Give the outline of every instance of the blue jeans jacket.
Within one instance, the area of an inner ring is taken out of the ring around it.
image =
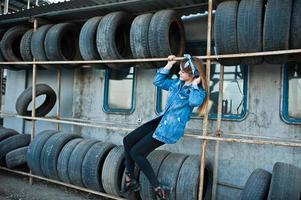
[[[176,143],[183,135],[186,124],[189,120],[192,113],[193,108],[198,106],[202,104],[206,95],[204,89],[196,86],[190,85],[184,85],[184,81],[177,79],[168,79],[169,70],[163,68],[159,68],[154,78],[153,83],[156,86],[161,89],[169,91],[165,108],[165,111],[160,115],[164,115],[163,116],[158,126],[153,134],[153,138],[165,143],[170,144]]]

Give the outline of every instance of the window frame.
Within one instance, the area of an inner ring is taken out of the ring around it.
[[[131,107],[130,109],[114,108],[110,108],[109,103],[109,95],[108,97],[109,89],[109,71],[107,68],[105,71],[104,91],[103,104],[103,112],[110,114],[128,114],[126,115],[132,114],[135,110],[136,98],[136,75],[137,77],[136,69],[137,68],[133,67],[133,79],[132,88],[131,103]]]
[[[243,99],[244,103],[242,112],[238,115],[236,115],[222,114],[222,120],[227,121],[244,121],[247,115],[248,103],[248,93],[249,71],[249,67],[246,65],[240,65],[245,68],[243,76],[246,77],[243,81],[244,86],[243,89]],[[156,102],[155,111],[157,115],[158,115],[162,114],[163,110],[161,110],[162,96],[162,90],[157,87],[156,88]],[[213,120],[217,120],[217,114],[210,114],[209,112],[208,117],[208,119]],[[194,112],[191,116],[192,119],[203,119],[203,117],[198,117]]]
[[[282,68],[282,85],[281,102],[281,109],[280,114],[281,118],[285,123],[290,124],[301,124],[301,118],[290,117],[288,113],[288,87],[289,83],[288,70],[288,64],[284,64]]]

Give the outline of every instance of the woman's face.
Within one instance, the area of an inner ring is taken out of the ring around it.
[[[180,70],[179,73],[180,77],[178,78],[182,81],[189,81],[193,79],[193,78],[192,74],[186,72],[182,70]]]

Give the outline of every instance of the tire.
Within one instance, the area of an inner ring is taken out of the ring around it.
[[[50,137],[57,133],[59,131],[51,130],[46,130],[44,131],[43,131],[38,134],[37,135],[30,144],[28,148],[28,150],[26,156],[27,165],[28,165],[32,172],[32,173],[40,176],[44,176],[43,172],[42,171],[40,162],[41,158],[41,152],[44,146],[44,145]]]
[[[22,37],[20,44],[20,50],[21,56],[24,61],[32,61],[33,59],[33,57],[31,51],[31,40],[33,33],[33,29],[29,29]]]
[[[293,3],[293,8],[291,20],[290,37],[290,49],[300,49],[301,47],[301,12],[300,14],[301,6],[301,1],[299,0],[294,0]],[[290,57],[294,59],[294,60],[301,61],[300,56],[301,58],[301,54],[300,53],[298,54],[290,54]]]
[[[16,26],[11,28],[6,31],[2,38],[0,48],[3,58],[7,61],[18,62],[22,61],[22,59],[20,51],[20,42],[23,35],[28,29],[28,27],[19,25],[21,26]],[[31,69],[31,66],[27,65],[14,65],[13,68],[8,68],[13,70],[16,69],[20,70],[25,69]]]
[[[77,60],[81,59],[78,44],[79,46],[79,33],[80,31],[75,24],[69,23],[61,23],[59,24],[53,25],[48,31],[45,38],[44,43],[45,50],[47,58],[52,61],[66,61]],[[61,65],[68,69],[73,69],[77,67],[79,65],[75,64],[68,64],[64,65]],[[57,66],[62,66],[60,65],[54,65]]]
[[[263,43],[262,34],[263,29],[264,11],[264,6],[265,0],[241,0],[239,4],[237,18],[237,35],[238,47],[239,53],[246,53],[261,52],[263,48],[262,47],[262,41]],[[252,65],[257,65],[263,63],[263,57],[259,57],[245,57],[241,58],[241,64]]]
[[[86,154],[82,163],[82,179],[85,186],[86,187],[93,190],[97,191],[104,192],[103,185],[101,179],[102,170],[104,162],[110,150],[116,146],[110,143],[98,142],[91,147]]]
[[[98,53],[97,48],[96,42],[97,28],[102,17],[98,16],[90,19],[86,21],[86,22],[83,26],[80,32],[79,41],[79,47],[81,55],[84,60],[100,60],[101,58]],[[98,64],[91,64],[92,67],[96,69],[105,69],[107,68],[105,64],[100,63]]]
[[[82,141],[75,147],[70,156],[68,164],[68,175],[71,183],[79,186],[84,187],[84,185],[82,179],[82,164],[85,156],[87,152],[91,147],[93,145],[99,141],[91,139],[90,139],[86,139]]]
[[[199,163],[200,157],[198,156],[189,156],[183,163],[182,167],[180,169],[177,181],[175,191],[176,189],[176,199],[198,199],[199,176],[199,167],[200,169]],[[204,191],[206,191],[206,187],[208,184],[205,180],[204,185]],[[204,192],[204,196],[206,195]]]
[[[57,162],[60,152],[64,145],[70,141],[71,140],[77,138],[79,138],[79,136],[73,134],[69,134],[57,133],[59,134],[55,134],[48,139],[43,148],[41,152],[40,164],[43,173],[46,177],[51,178],[57,180],[59,180],[57,169]]]
[[[159,182],[164,186],[167,186],[170,190],[169,199],[175,199],[176,197],[176,186],[178,178],[178,175],[180,171],[181,167],[183,163],[187,157],[187,155],[175,153],[170,153],[162,163],[159,170],[158,177]]]
[[[28,134],[19,134],[10,137],[0,142],[0,160],[1,164],[4,164],[5,162],[5,157],[7,153],[11,151],[21,147],[28,146],[30,142],[30,135]]]
[[[249,177],[245,185],[240,198],[242,200],[263,200],[267,199],[268,194],[271,180],[272,175],[268,171],[261,169],[255,169]]]
[[[215,15],[214,28],[214,34],[216,50],[217,55],[230,54],[236,54],[240,51],[238,51],[237,32],[237,17],[238,5],[238,1],[234,0],[230,1],[225,1],[219,4],[216,11]],[[240,65],[240,58],[228,58],[226,59],[220,59],[218,60],[222,65],[227,66]]]
[[[121,11],[117,12],[110,13],[104,16],[101,20],[98,26],[97,33],[97,48],[100,56],[103,60],[112,59],[127,59],[132,57],[130,46],[130,30],[132,17],[126,13]],[[113,69],[118,70],[125,71],[129,71],[129,69],[134,64],[130,63],[124,63],[120,64],[107,64],[107,66]]]
[[[155,13],[152,18],[149,27],[149,46],[152,57],[166,57],[169,55],[183,56],[185,49],[185,35],[184,26],[182,21],[178,14],[173,10],[162,10]],[[157,62],[157,66],[163,66],[167,63]]]
[[[2,127],[0,129],[0,142],[12,136],[19,134],[18,132],[12,129],[9,129]]]
[[[33,33],[31,43],[31,51],[34,58],[38,61],[48,61],[45,50],[44,43],[45,38],[48,31],[53,25],[51,24],[47,24],[40,27]],[[46,69],[53,69],[55,65],[51,65],[43,64],[41,66]]]
[[[268,200],[299,200],[301,196],[301,169],[297,167],[290,164],[278,162],[274,165],[272,176],[269,193],[268,196]]]
[[[289,49],[289,42],[290,28],[292,8],[292,0],[288,0],[284,1],[280,0],[268,0],[266,6],[265,16],[264,20],[263,39],[263,50],[266,51],[285,50]],[[271,64],[285,64],[288,60],[288,56],[286,53],[285,55],[265,56],[265,61]]]
[[[151,53],[149,48],[148,39],[149,26],[152,18],[153,14],[144,14],[136,17],[133,22],[131,26],[130,33],[130,44],[132,53],[134,58],[149,58],[151,57]],[[145,62],[141,63],[138,63],[139,67],[147,69],[155,68],[155,67],[154,63],[150,62]]]
[[[57,163],[57,168],[58,176],[60,180],[66,183],[70,183],[70,181],[68,173],[68,165],[70,158],[71,154],[74,149],[78,144],[80,142],[84,139],[80,138],[77,138],[68,142],[62,149],[59,155]]]
[[[0,29],[0,47],[1,45],[1,41],[3,36],[6,31],[5,29]],[[12,68],[13,70],[17,70],[17,69],[10,65],[0,65],[1,68],[6,68],[7,69]],[[0,61],[2,62],[6,61],[5,60],[2,54],[1,49],[0,50]]]
[[[164,160],[170,153],[170,152],[162,150],[155,150],[149,154],[147,158],[149,161],[154,171],[155,175],[158,175],[159,169],[161,165]],[[142,199],[155,200],[157,199],[152,187],[149,181],[143,172],[140,173],[139,181],[141,185],[140,195]]]
[[[22,147],[9,152],[9,153],[6,154],[6,166],[11,169],[26,164],[26,155],[28,147],[29,146],[24,146],[26,147]]]
[[[119,196],[120,187],[121,185],[122,175],[125,168],[124,163],[124,150],[123,146],[116,146],[110,151],[105,160],[103,165],[101,178],[102,180],[103,187],[106,193],[114,195]]]
[[[41,117],[46,115],[51,111],[55,104],[56,100],[56,94],[54,90],[49,86],[45,84],[37,84],[36,87],[36,97],[40,96],[41,95],[46,95],[46,97],[43,103],[37,108],[36,109],[36,117]],[[29,87],[22,92],[18,98],[16,104],[16,110],[19,115],[30,116],[31,116],[32,110],[28,111],[27,109],[29,105],[32,100],[32,87]]]

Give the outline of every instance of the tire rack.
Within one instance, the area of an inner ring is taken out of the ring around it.
[[[216,195],[217,182],[218,172],[217,168],[218,164],[220,142],[230,142],[251,144],[270,145],[292,147],[301,147],[301,140],[287,141],[281,141],[279,138],[244,135],[239,133],[223,132],[221,130],[222,104],[223,86],[223,80],[224,66],[221,65],[220,72],[219,92],[218,105],[218,110],[216,130],[213,134],[215,136],[207,135],[208,117],[208,107],[207,107],[202,126],[202,135],[189,134],[185,134],[186,137],[202,140],[201,151],[200,174],[198,199],[202,199],[203,195],[204,175],[205,157],[207,141],[216,141],[214,162],[213,177],[212,199],[215,199]],[[33,78],[32,83],[33,84],[32,91],[33,104],[32,115],[31,117],[21,116],[14,113],[8,113],[0,112],[1,116],[8,117],[15,117],[23,119],[28,119],[32,120],[32,127],[31,138],[33,139],[35,135],[35,120],[57,123],[57,129],[60,130],[60,124],[68,124],[89,127],[102,128],[114,130],[119,130],[130,131],[130,128],[114,127],[108,123],[96,123],[93,121],[71,118],[66,118],[60,117],[61,70],[57,68],[57,114],[54,118],[46,117],[35,117],[35,103],[36,92],[35,92],[37,64],[81,64],[104,63],[115,63],[144,62],[167,61],[167,58],[148,58],[146,59],[132,59],[110,60],[69,61],[35,61],[35,59],[31,62],[0,62],[0,65],[4,64],[8,65],[25,64],[29,64],[33,65],[33,70],[32,74]],[[212,0],[208,0],[208,16],[207,49],[206,56],[195,56],[198,58],[206,61],[206,73],[207,81],[210,82],[210,67],[212,62],[221,58],[230,58],[241,57],[260,56],[286,54],[301,53],[301,49],[285,50],[248,53],[244,53],[221,55],[211,55],[211,46],[212,4]],[[13,170],[4,167],[0,167],[1,170],[7,171],[30,177],[30,184],[32,184],[32,178],[34,178],[46,181],[78,190],[113,199],[124,199],[119,197],[77,186],[35,175],[21,171]],[[223,137],[227,135],[251,138],[252,139],[230,138]],[[37,25],[37,19],[34,19],[34,31],[36,31]],[[207,94],[207,98],[209,98],[209,83],[206,89]],[[178,61],[185,59],[182,57],[178,57],[174,59]],[[218,183],[224,185],[231,185],[224,183]]]

